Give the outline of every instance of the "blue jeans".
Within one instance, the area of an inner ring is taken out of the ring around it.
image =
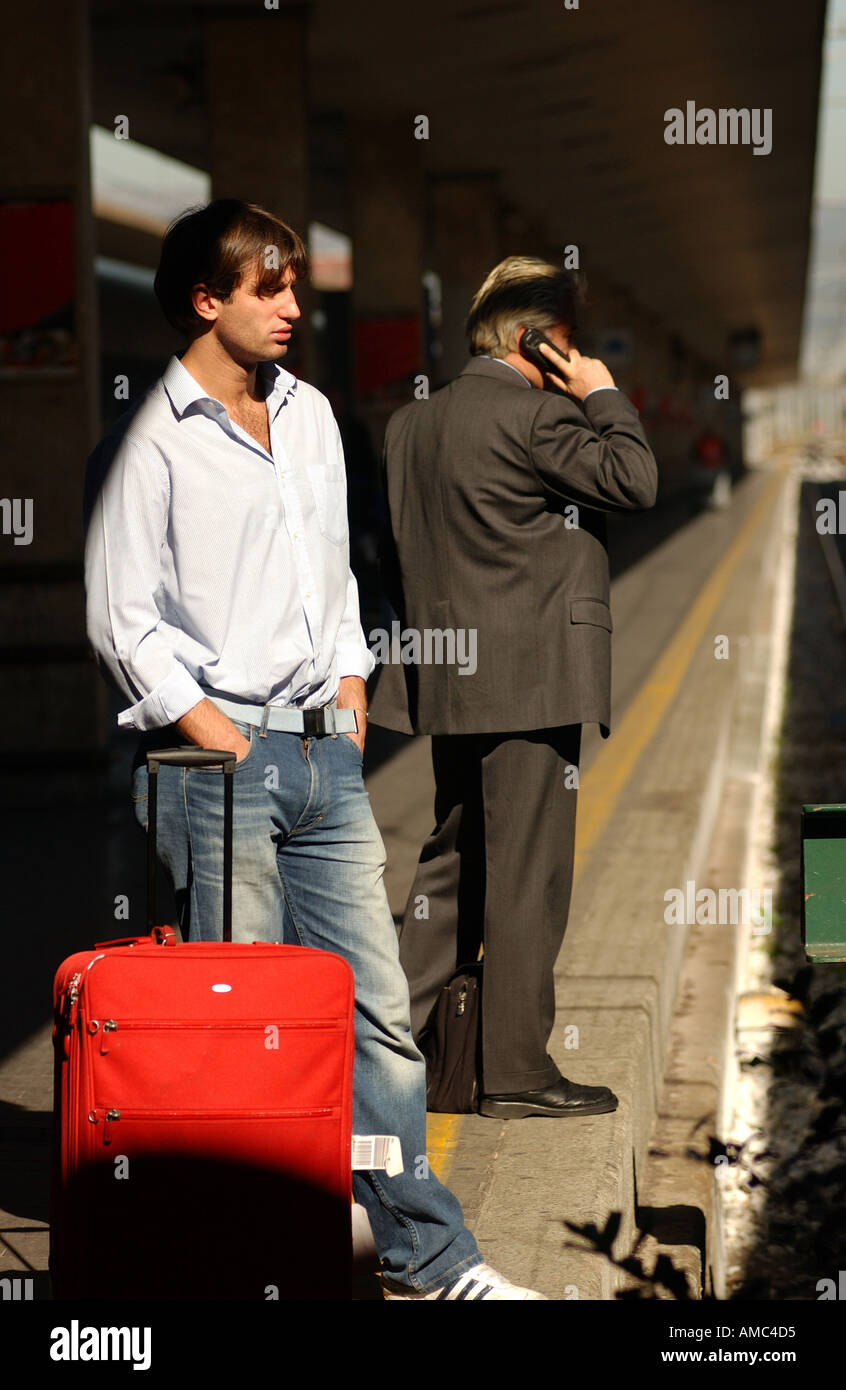
[[[355,979],[354,1133],[398,1135],[405,1171],[390,1178],[381,1170],[353,1174],[354,1197],[367,1211],[383,1270],[391,1284],[430,1293],[482,1259],[456,1198],[427,1168],[425,1134],[425,1064],[410,1034],[408,985],[399,962],[397,938],[383,883],[385,851],[363,782],[361,753],[347,734],[309,738],[235,722],[250,742],[249,752],[237,763],[234,776],[233,941],[273,940],[336,952],[350,962]],[[180,908],[182,935],[194,940],[222,939],[223,773],[218,769],[184,769],[163,765],[158,775],[158,852],[172,879]],[[147,776],[141,750],[168,744],[166,736],[143,739],[132,779],[136,817],[146,826]]]

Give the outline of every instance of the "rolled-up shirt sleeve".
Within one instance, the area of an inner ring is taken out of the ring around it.
[[[338,679],[348,676],[359,676],[366,681],[375,669],[375,658],[367,646],[361,623],[357,582],[351,570],[348,577],[345,609],[340,623],[336,645],[336,658]]]
[[[358,676],[366,681],[375,669],[375,659],[367,646],[361,624],[358,586],[352,571],[348,567],[344,608],[337,634],[335,652],[338,680],[348,676]],[[340,477],[346,479],[346,469],[343,445],[337,422],[330,414],[331,423],[328,448],[334,450],[335,460],[340,470]]]
[[[167,536],[169,504],[169,479],[166,465],[153,449],[124,439],[110,458],[96,454],[89,465],[90,492],[85,549],[86,617],[87,635],[100,665],[132,704],[118,714],[118,725],[142,731],[162,727],[180,718],[204,698],[204,692],[185,666],[175,658],[156,599],[161,584],[161,552]]]

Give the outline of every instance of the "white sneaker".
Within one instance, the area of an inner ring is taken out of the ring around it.
[[[383,1298],[390,1300],[537,1300],[550,1301],[543,1294],[511,1283],[486,1263],[481,1262],[463,1273],[454,1281],[437,1290],[428,1293],[391,1291],[383,1279]]]

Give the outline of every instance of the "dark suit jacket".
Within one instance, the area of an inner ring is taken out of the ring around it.
[[[598,722],[606,738],[610,729],[611,616],[604,512],[644,509],[654,505],[658,470],[634,407],[622,391],[600,390],[581,405],[572,398],[534,387],[508,364],[476,356],[455,380],[425,401],[410,403],[391,416],[384,441],[383,472],[391,533],[382,556],[388,594],[405,629],[476,629],[477,671],[462,673],[460,664],[383,664],[371,702],[372,721],[406,732],[452,734],[533,730],[573,723]]]

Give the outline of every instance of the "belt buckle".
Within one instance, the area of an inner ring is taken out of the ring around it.
[[[308,737],[321,736],[325,735],[326,731],[325,722],[325,712],[323,706],[315,709],[303,709],[304,729],[304,736]]]

